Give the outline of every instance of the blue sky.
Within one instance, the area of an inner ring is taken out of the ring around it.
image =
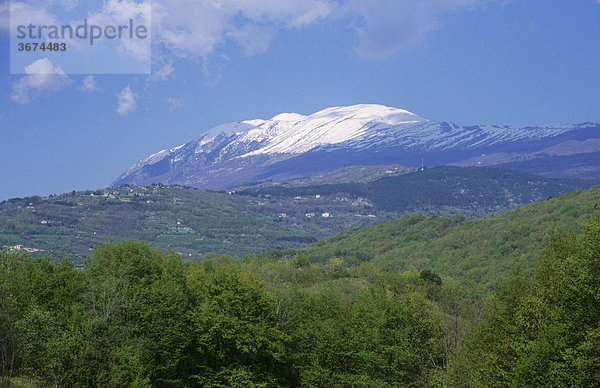
[[[184,144],[211,127],[227,122],[270,117],[283,112],[309,114],[330,106],[377,103],[409,110],[427,118],[461,124],[506,124],[522,126],[558,122],[600,122],[600,1],[594,0],[418,0],[231,0],[221,9],[212,9],[203,0],[153,0],[153,75],[10,75],[10,44],[6,1],[0,1],[0,199],[36,194],[43,195],[106,186],[139,159],[162,149]],[[84,0],[45,0],[44,4],[67,7],[84,7]],[[50,61],[37,63],[37,67],[57,69]],[[108,0],[112,5],[127,4],[134,0]]]

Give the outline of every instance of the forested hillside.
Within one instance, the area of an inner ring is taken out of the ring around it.
[[[20,245],[33,250],[43,250],[37,255],[51,255],[55,257],[68,257],[81,266],[85,257],[92,253],[94,247],[110,238],[119,241],[126,239],[146,240],[165,249],[173,248],[188,258],[206,252],[226,252],[237,255],[275,248],[301,247],[318,239],[300,228],[293,228],[273,214],[262,214],[264,205],[222,193],[217,193],[180,187],[165,187],[156,185],[145,187],[124,187],[113,189],[70,193],[57,196],[14,199],[0,203],[0,244],[9,246]]]
[[[548,179],[514,171],[485,168],[442,167],[407,173],[398,167],[390,166],[390,170],[357,167],[338,171],[323,177],[317,177],[281,184],[266,183],[258,187],[215,192],[176,186],[124,186],[120,188],[73,192],[56,196],[16,198],[0,203],[0,246],[19,246],[35,254],[70,258],[80,266],[95,246],[111,238],[115,241],[130,239],[145,240],[164,249],[172,248],[187,258],[214,252],[240,256],[272,249],[301,248],[320,239],[354,228],[384,223],[407,213],[464,215],[468,218],[485,217],[563,193],[592,186],[594,181]],[[346,183],[313,184],[329,177]]]
[[[149,245],[133,241],[99,246],[81,271],[65,260],[35,259],[23,253],[4,251],[0,252],[0,385],[8,387],[14,375],[30,386],[81,387],[97,386],[300,387],[597,387],[598,380],[600,317],[600,214],[576,234],[555,233],[541,254],[534,276],[513,274],[490,299],[476,288],[443,280],[434,271],[382,272],[370,263],[350,267],[334,257],[324,264],[311,264],[303,253],[274,260],[252,255],[240,260],[225,256],[209,256],[203,260],[185,261],[172,252],[164,254]]]
[[[600,202],[600,189],[595,188],[566,194],[520,208],[486,219],[467,220],[463,217],[433,216],[415,214],[404,216],[384,224],[345,232],[339,235],[324,239],[302,250],[312,261],[323,262],[335,257],[353,265],[369,262],[385,270],[398,271],[431,269],[443,276],[492,288],[498,281],[507,278],[514,270],[522,270],[528,274],[533,269],[553,229],[576,231],[583,221],[592,215]]]
[[[290,198],[301,196],[347,193],[355,197],[361,197],[373,204],[376,209],[403,213],[423,211],[439,214],[463,214],[470,218],[481,217],[500,213],[513,208],[546,199],[552,196],[580,189],[588,188],[599,182],[593,181],[561,179],[549,179],[516,171],[487,167],[465,167],[444,166],[396,175],[394,171],[390,169],[391,176],[383,177],[367,183],[355,182],[312,185],[304,185],[296,187],[276,183],[268,187],[246,188],[237,194],[278,198]]]
[[[597,387],[600,382],[600,284],[600,217],[596,216],[594,220],[585,224],[582,232],[577,234],[554,233],[542,255],[532,278],[514,275],[502,285],[494,298],[487,304],[482,322],[467,336],[462,350],[449,368],[448,386],[465,387]]]
[[[226,256],[213,256],[201,261],[186,262],[173,253],[165,254],[143,243],[132,242],[98,247],[81,272],[66,261],[56,262],[3,251],[0,257],[0,318],[2,359],[0,373],[7,381],[14,375],[29,378],[44,385],[61,387],[116,386],[289,387],[306,386],[330,387],[355,386],[426,386],[440,377],[456,346],[445,340],[451,321],[466,320],[473,314],[469,309],[457,310],[454,305],[461,300],[453,289],[441,285],[437,278],[416,273],[385,274],[370,266],[351,268],[334,261],[325,265],[310,265],[301,255],[290,261],[265,261],[250,257],[241,263]],[[449,333],[454,342],[466,328]]]

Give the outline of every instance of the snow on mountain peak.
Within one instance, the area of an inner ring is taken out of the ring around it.
[[[260,147],[241,156],[250,156],[262,154],[299,154],[321,146],[338,144],[358,138],[379,128],[401,125],[407,125],[427,121],[419,116],[405,110],[372,104],[363,104],[344,107],[331,107],[308,116],[286,113],[276,116],[253,129],[239,140],[244,141],[262,140]]]
[[[350,106],[332,107],[306,116],[295,113],[283,113],[268,119],[249,120],[222,125],[205,132],[195,140],[182,146],[159,152],[137,163],[118,179],[117,183],[178,182],[203,187],[220,187],[260,178],[312,172],[347,163],[360,164],[372,159],[372,163],[398,163],[410,166],[420,163],[423,155],[440,163],[452,163],[486,154],[503,152],[518,145],[519,150],[526,148],[530,154],[539,148],[557,144],[566,139],[577,139],[593,136],[599,124],[557,125],[521,128],[490,125],[460,126],[450,122],[434,122],[406,110],[373,104],[362,104]],[[295,159],[301,163],[292,170],[280,164]],[[323,163],[303,165],[301,160],[314,160],[322,157]]]
[[[272,118],[271,121],[298,121],[303,119],[307,116],[305,116],[295,113],[282,113]]]
[[[217,126],[203,133],[201,137],[207,141],[212,139],[220,135],[230,136],[241,132],[245,132],[263,123],[263,120],[249,120],[247,121],[230,123]]]
[[[423,118],[413,113],[406,110],[375,104],[358,104],[358,105],[335,107],[327,108],[310,116],[345,116],[357,119],[366,119],[374,121],[378,121],[384,119],[397,122],[416,121],[426,121]]]
[[[339,144],[351,140],[356,139],[370,132],[376,132],[386,127],[411,124],[429,121],[417,115],[405,110],[374,104],[361,104],[357,105],[328,108],[307,116],[295,113],[282,113],[268,120],[259,119],[227,124],[218,126],[206,132],[198,139],[197,152],[202,152],[203,146],[208,145],[221,136],[229,137],[235,136],[234,140],[226,147],[230,150],[247,150],[240,157],[262,154],[277,154],[281,153],[292,154],[303,153],[320,146]]]
[[[192,148],[194,154],[209,154],[219,150],[219,159],[243,158],[260,155],[297,155],[323,147],[334,148],[348,146],[358,150],[373,147],[389,145],[427,149],[474,148],[501,142],[519,139],[533,139],[563,133],[573,128],[561,125],[556,128],[516,128],[491,126],[461,127],[447,123],[436,123],[406,110],[375,104],[359,104],[350,106],[331,107],[306,116],[295,113],[282,113],[268,120],[258,119],[226,124],[215,127],[204,133],[194,142],[191,148],[182,146],[154,154],[137,164],[134,169],[146,164],[152,164],[166,158],[178,162],[185,159]]]

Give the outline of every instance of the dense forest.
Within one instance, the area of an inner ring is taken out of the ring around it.
[[[358,181],[340,183],[289,185],[282,183],[275,183],[269,186],[252,187],[239,190],[237,194],[281,199],[317,195],[338,195],[345,192],[354,198],[360,197],[372,203],[373,207],[382,211],[392,211],[401,213],[426,212],[436,214],[462,214],[470,218],[487,216],[500,213],[513,208],[579,189],[586,189],[599,182],[594,180],[560,179],[550,179],[517,171],[488,167],[467,167],[442,166],[433,168],[422,169],[412,172],[400,173],[390,170],[391,176],[383,176],[366,183]]]
[[[515,271],[531,274],[549,239],[550,232],[556,228],[570,232],[579,232],[581,224],[595,212],[600,201],[600,189],[591,189],[566,194],[512,210],[496,216],[483,219],[467,220],[461,216],[431,216],[420,214],[409,214],[384,224],[355,229],[319,241],[301,250],[312,262],[325,262],[334,256],[354,265],[369,261],[382,270],[398,272],[414,269],[421,270],[430,269],[441,275],[472,286],[484,286],[490,289],[494,288],[500,280],[506,279]]]
[[[488,293],[429,270],[383,271],[370,262],[348,264],[336,257],[313,264],[305,253],[252,255],[239,259],[224,255],[209,255],[201,260],[185,261],[172,251],[164,253],[143,242],[106,243],[97,247],[80,270],[66,260],[58,261],[5,250],[0,255],[0,372],[3,386],[8,386],[13,376],[39,386],[76,387],[166,386],[257,387],[293,386],[320,387],[574,387],[597,387],[600,382],[600,214],[585,222],[578,233],[567,233],[547,228],[548,240],[531,275],[515,272]]]

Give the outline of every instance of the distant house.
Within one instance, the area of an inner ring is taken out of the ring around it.
[[[22,250],[24,246],[22,245],[15,245],[13,246],[3,246],[3,248],[8,250],[11,251],[20,251]]]
[[[10,251],[24,251],[28,253],[32,253],[43,252],[43,250],[41,249],[24,247],[23,245],[16,245],[12,246],[4,246],[2,247]]]
[[[43,249],[31,248],[24,247],[23,250],[28,253],[34,253],[41,252],[45,251]]]

